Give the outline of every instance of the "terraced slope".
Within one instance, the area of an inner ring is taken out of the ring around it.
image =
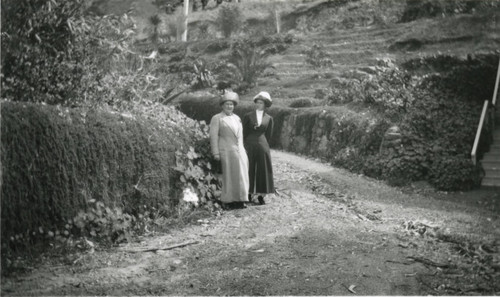
[[[282,54],[273,56],[268,60],[274,65],[274,76],[267,76],[260,79],[258,89],[264,89],[269,90],[280,104],[286,105],[292,100],[299,98],[315,98],[316,90],[328,87],[332,78],[346,76],[354,77],[368,73],[379,64],[378,60],[389,59],[396,64],[415,58],[443,53],[463,57],[472,54],[500,49],[500,26],[487,20],[479,21],[477,16],[463,15],[442,19],[430,19],[401,24],[393,24],[389,26],[375,26],[359,27],[348,30],[331,31],[305,34],[295,43]],[[325,54],[333,61],[329,67],[315,67],[308,63],[306,53],[314,44],[319,45]]]

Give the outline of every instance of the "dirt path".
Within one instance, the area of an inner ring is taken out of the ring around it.
[[[500,222],[499,215],[500,195],[492,191],[485,191],[462,194],[440,194],[421,188],[414,190],[425,194],[405,193],[382,183],[291,154],[273,151],[276,182],[280,195],[268,198],[265,206],[253,205],[246,209],[228,211],[166,234],[142,237],[139,242],[123,245],[118,248],[86,254],[75,263],[57,266],[45,265],[26,275],[2,279],[2,295],[351,295],[404,295],[449,294],[458,295],[499,294],[500,288],[496,281],[500,276],[499,268]],[[163,247],[183,242],[198,242],[192,245],[165,251],[132,253],[124,250],[152,247]]]

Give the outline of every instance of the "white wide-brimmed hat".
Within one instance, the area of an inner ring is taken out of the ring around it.
[[[253,98],[254,102],[259,99],[264,101],[266,107],[270,107],[272,105],[272,101],[271,97],[269,93],[264,91],[262,91],[259,93]]]

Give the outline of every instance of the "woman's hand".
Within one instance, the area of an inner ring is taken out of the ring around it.
[[[220,161],[220,155],[214,155],[214,159],[217,161]]]

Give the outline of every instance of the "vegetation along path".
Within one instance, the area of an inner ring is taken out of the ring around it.
[[[253,205],[245,209],[226,211],[165,234],[145,236],[136,241],[106,251],[92,251],[59,265],[48,264],[35,268],[30,273],[2,279],[2,295],[219,295],[420,295],[424,294],[485,295],[500,294],[500,258],[500,196],[498,192],[486,191],[463,193],[439,193],[422,185],[400,188],[392,188],[380,182],[323,164],[317,161],[278,151],[273,151],[276,184],[280,187],[278,195],[269,198],[267,205]]]

